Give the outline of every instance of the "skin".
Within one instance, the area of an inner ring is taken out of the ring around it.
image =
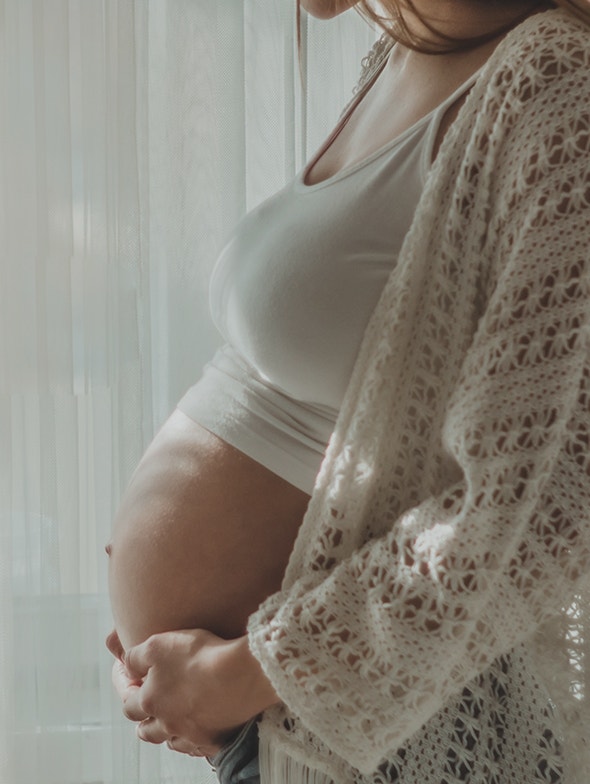
[[[244,635],[248,617],[268,595],[278,591],[293,544],[310,497],[195,423],[178,409],[169,417],[142,458],[123,497],[114,522],[109,561],[109,586],[115,625],[125,649],[141,643],[154,633],[186,628],[206,628],[226,640]]]
[[[194,423],[177,411],[164,426],[142,460],[123,499],[109,547],[111,592],[116,629],[106,641],[115,658],[112,677],[126,716],[137,723],[138,737],[153,743],[169,742],[176,751],[194,755],[213,755],[241,724],[280,700],[249,648],[245,630],[247,617],[266,596],[278,590],[309,497]],[[471,50],[440,55],[428,55],[397,45],[381,73],[328,148],[321,150],[307,171],[307,182],[318,182],[361,160],[404,131],[452,93],[487,60],[498,40]],[[447,34],[462,37],[484,33],[533,7],[532,3],[495,4],[452,0],[415,0],[417,7]],[[301,0],[303,9],[321,19],[333,18],[351,6],[342,0]],[[461,107],[460,100],[445,115],[435,144],[434,155]],[[418,19],[407,17],[418,34],[427,34]]]
[[[173,741],[174,750],[194,756],[214,756],[221,747],[246,721],[279,701],[277,695],[249,650],[246,636],[226,641],[207,631],[194,629],[152,636],[144,643],[124,652],[115,631],[107,638],[107,646],[116,659],[113,669],[113,683],[123,703],[123,712],[131,721],[138,722],[137,732],[139,739],[156,744]]]
[[[249,651],[245,634],[247,618],[269,594],[278,591],[309,496],[224,442],[176,410],[164,424],[140,462],[125,493],[115,519],[112,539],[108,546],[111,602],[116,629],[106,643],[117,659],[112,677],[129,719],[143,722],[137,729],[142,739],[157,743],[179,736],[192,738],[205,754],[213,754],[240,724],[278,700]],[[196,697],[183,687],[175,691],[169,681],[181,684],[187,679],[194,683],[234,683],[231,690],[211,698],[208,689],[200,689]],[[182,716],[187,718],[186,727],[178,720]],[[241,677],[234,682],[232,671]]]

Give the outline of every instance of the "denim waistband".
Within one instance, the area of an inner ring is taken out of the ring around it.
[[[230,741],[213,757],[207,759],[215,771],[220,784],[259,784],[260,778],[258,752],[258,719],[256,718],[245,724],[234,738]]]

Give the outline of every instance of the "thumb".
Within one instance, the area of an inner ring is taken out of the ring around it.
[[[125,652],[122,645],[116,630],[112,630],[107,637],[105,641],[106,646],[112,655],[118,660],[122,661],[124,660]]]
[[[156,644],[154,636],[143,643],[130,648],[125,652],[123,660],[127,673],[131,679],[143,680],[153,664],[153,651]]]

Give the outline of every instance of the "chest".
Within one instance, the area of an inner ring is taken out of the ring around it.
[[[472,78],[484,62],[486,53],[482,52],[476,60],[463,63],[439,75],[405,72],[386,61],[379,71],[369,80],[308,165],[305,174],[305,183],[309,185],[318,184],[340,172],[358,164],[405,134],[421,121],[431,116],[433,125],[434,139],[430,163],[434,158],[447,131],[457,115],[472,85]]]
[[[400,136],[425,115],[432,107],[426,99],[418,95],[397,95],[388,83],[379,86],[375,85],[364,97],[360,96],[359,101],[352,105],[322,146],[308,167],[305,178],[306,184],[313,185],[328,179],[336,174],[365,160]]]

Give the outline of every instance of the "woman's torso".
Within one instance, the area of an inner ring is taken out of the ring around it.
[[[110,587],[115,624],[125,648],[157,632],[177,628],[206,628],[227,638],[243,634],[247,618],[266,596],[278,590],[310,495],[178,410],[166,422],[143,457],[122,500],[114,525],[110,563]],[[308,196],[332,177],[378,152],[383,134],[383,113],[391,115],[391,102],[387,100],[392,81],[377,78],[368,94],[372,98],[365,115],[348,114],[348,122],[341,122],[313,163],[304,170],[300,182],[302,190],[310,186]],[[389,125],[387,144],[416,124],[417,106],[409,102]],[[444,82],[442,100],[457,90],[458,84]],[[367,314],[355,331],[361,333],[368,318]],[[439,125],[452,105],[436,118]],[[375,305],[379,294],[378,286],[374,293]],[[293,380],[302,383],[300,374]]]

